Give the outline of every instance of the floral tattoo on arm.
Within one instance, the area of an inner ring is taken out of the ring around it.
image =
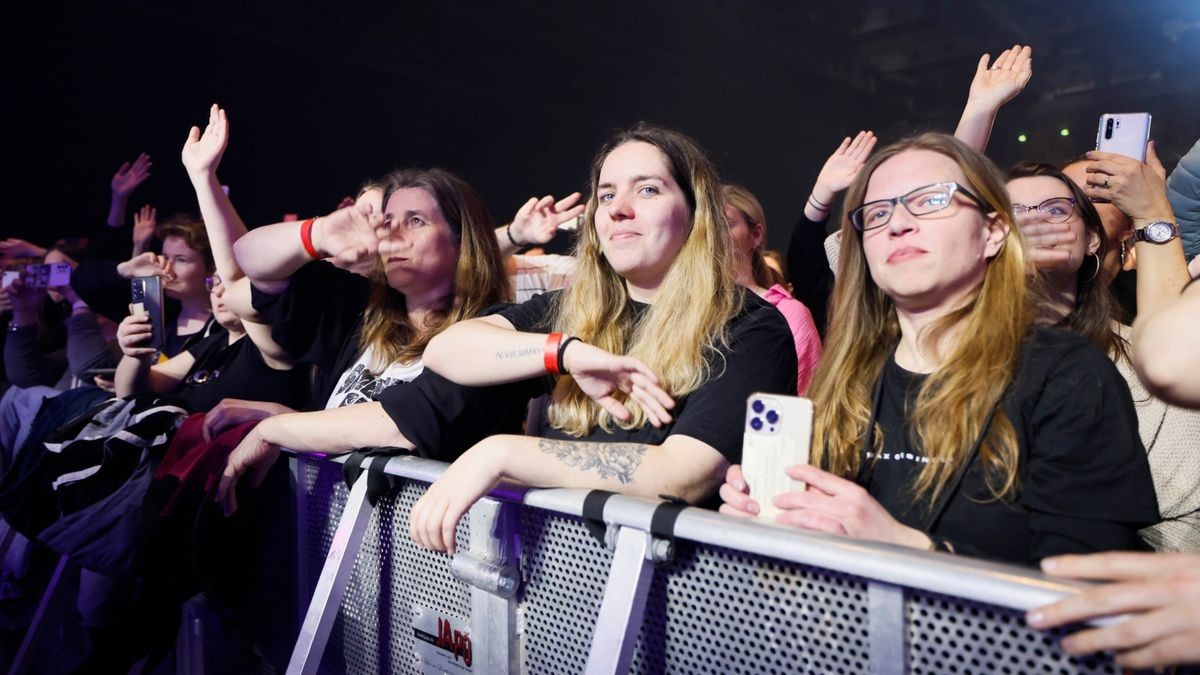
[[[569,466],[583,471],[594,470],[604,479],[614,478],[622,484],[632,483],[632,476],[642,462],[646,449],[646,445],[629,443],[603,443],[579,441],[567,441],[548,439],[539,439],[539,447],[542,452],[554,456]]]

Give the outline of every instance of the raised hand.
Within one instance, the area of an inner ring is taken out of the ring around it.
[[[976,106],[981,109],[997,110],[1005,103],[1012,99],[1022,91],[1032,76],[1032,50],[1030,46],[1015,45],[1001,53],[989,67],[990,54],[982,55],[977,66],[977,70],[970,86],[968,98],[968,106]]]
[[[215,103],[210,108],[209,121],[202,134],[198,127],[192,126],[181,153],[183,163],[190,176],[199,176],[215,172],[227,146],[229,130],[226,112]]]
[[[579,341],[572,341],[563,353],[563,363],[582,391],[617,419],[623,421],[630,419],[633,415],[614,395],[621,391],[641,406],[653,426],[658,427],[672,421],[667,409],[674,408],[674,401],[668,393],[659,387],[657,377],[646,364],[633,357],[614,355],[606,351]]]
[[[47,250],[41,247],[21,239],[14,238],[0,239],[0,258],[42,258],[47,254]]]
[[[379,240],[387,235],[388,227],[372,205],[363,199],[357,205],[341,209],[318,219],[314,224],[312,232],[312,240],[316,249],[326,257],[332,257],[341,265],[352,267],[371,258],[377,254]]]
[[[509,233],[520,245],[544,244],[550,242],[554,237],[559,227],[573,220],[585,210],[585,204],[580,204],[581,194],[576,192],[556,202],[552,196],[548,195],[540,199],[530,198],[515,215],[509,227]]]
[[[124,162],[113,176],[111,183],[111,187],[114,197],[124,200],[141,184],[150,176],[150,170],[152,163],[149,156],[145,153],[140,153],[133,163]]]
[[[146,252],[135,256],[129,260],[118,264],[117,271],[120,276],[126,279],[142,276],[159,276],[169,278],[173,276],[168,262],[165,257],[151,252]]]
[[[46,289],[26,285],[24,274],[22,276],[13,280],[3,289],[3,293],[7,298],[13,310],[13,322],[19,324],[26,324],[36,321],[40,313],[43,302],[46,296]]]
[[[154,207],[148,204],[143,206],[140,210],[134,213],[133,223],[133,243],[135,256],[144,252],[149,241],[153,237],[157,223],[156,217],[157,213]]]
[[[1098,151],[1088,151],[1087,156],[1085,193],[1094,200],[1111,203],[1134,220],[1161,218],[1173,220],[1173,214],[1166,194],[1165,173],[1157,157],[1152,140],[1147,146],[1147,162],[1143,163],[1134,158],[1118,154]]]
[[[858,133],[853,139],[846,137],[832,155],[827,159],[820,172],[813,190],[813,196],[827,209],[833,198],[851,184],[877,142],[877,138],[869,129]]]

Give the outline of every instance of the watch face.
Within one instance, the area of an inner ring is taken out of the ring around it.
[[[1154,222],[1146,227],[1146,237],[1150,242],[1161,243],[1171,240],[1173,233],[1173,229],[1169,223],[1163,222]]]

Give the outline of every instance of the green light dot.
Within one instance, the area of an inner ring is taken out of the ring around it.
[[[1023,143],[1027,142],[1028,138],[1026,134],[1022,133],[1023,134],[1019,134],[1017,138],[1018,142]]]
[[[1062,128],[1060,131],[1060,135],[1066,137],[1064,136],[1069,136],[1070,133],[1068,128]]]

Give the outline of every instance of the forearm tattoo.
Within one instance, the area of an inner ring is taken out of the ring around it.
[[[543,347],[535,347],[515,350],[495,351],[495,358],[499,360],[525,357],[537,354],[541,354],[543,351]]]
[[[642,462],[646,449],[646,445],[629,443],[605,443],[578,441],[567,441],[548,439],[539,439],[539,447],[543,453],[555,456],[569,466],[585,471],[594,470],[604,479],[614,478],[624,485],[632,482],[632,476]]]

